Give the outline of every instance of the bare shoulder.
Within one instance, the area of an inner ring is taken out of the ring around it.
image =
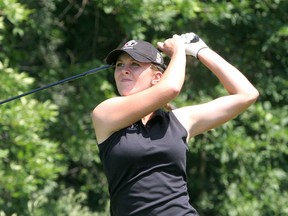
[[[118,103],[116,102],[120,100],[120,98],[116,97],[115,98],[111,98],[104,101],[95,107],[91,115],[95,132],[96,138],[98,144],[102,143],[105,140],[113,133],[116,131],[115,122],[113,122],[113,115],[115,115],[115,109],[112,108]]]
[[[177,109],[173,111],[175,115],[186,129],[189,133],[190,137],[192,137],[219,126],[232,119],[238,115],[246,109],[252,102],[247,102],[247,100],[244,96],[235,94],[235,95],[222,96],[211,101],[206,103],[195,105],[188,106],[181,108]]]
[[[175,109],[172,111],[173,113],[181,124],[186,130],[188,134],[187,142],[192,136],[191,135],[191,128],[192,128],[195,121],[195,120],[193,117],[194,115],[197,111],[197,105],[193,106],[187,106]]]
[[[159,102],[153,102],[153,100],[140,100],[139,94],[143,94],[144,92],[127,96],[121,96],[113,98],[108,99],[96,106],[92,113],[92,118],[97,140],[99,144],[100,143],[109,137],[113,133],[134,123],[140,119],[144,116],[156,110],[159,105],[157,103]]]
[[[225,105],[225,100],[217,99],[206,103],[188,106],[177,109],[173,111],[175,115],[187,131],[189,135],[189,139],[195,136],[211,129],[217,127],[232,118],[234,114],[230,114],[225,108],[226,106],[229,107],[229,106]]]

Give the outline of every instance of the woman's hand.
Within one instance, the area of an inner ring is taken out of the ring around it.
[[[180,36],[176,34],[171,38],[167,39],[163,42],[158,42],[157,45],[160,50],[164,53],[171,58],[171,57],[179,51],[181,52],[181,51],[185,50],[185,47],[184,42]]]
[[[181,37],[184,42],[185,45],[186,55],[191,55],[198,59],[198,55],[199,51],[205,48],[209,48],[208,47],[206,44],[199,36],[192,32],[184,34],[182,34]]]

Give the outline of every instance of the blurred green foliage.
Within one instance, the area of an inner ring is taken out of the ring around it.
[[[241,70],[257,88],[260,92],[260,99],[245,112],[233,120],[218,128],[196,137],[189,143],[190,151],[188,157],[188,180],[191,203],[202,215],[252,216],[288,215],[288,189],[288,42],[288,1],[282,0],[201,1],[197,0],[132,0],[89,0],[75,1],[53,0],[49,1],[7,0],[0,0],[0,101],[5,99],[58,80],[66,78],[105,64],[104,59],[107,53],[132,38],[143,39],[154,43],[177,34],[193,31],[200,35],[208,45]],[[113,71],[109,70],[33,94],[0,106],[0,215],[109,215],[109,199],[107,182],[102,170],[90,115],[94,107],[103,100],[116,95],[113,79]],[[213,75],[196,60],[188,57],[186,81],[181,94],[173,103],[178,106],[205,102],[226,93]]]

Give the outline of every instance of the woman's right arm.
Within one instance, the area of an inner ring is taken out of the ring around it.
[[[155,85],[145,90],[128,96],[122,96],[109,99],[99,104],[92,112],[92,118],[98,144],[102,142],[115,132],[134,123],[143,117],[162,107],[178,95],[182,87],[185,75],[186,57],[184,44],[179,35],[176,35],[172,38],[168,39],[163,43],[158,43],[158,46],[163,52],[171,57],[170,62],[160,81]]]

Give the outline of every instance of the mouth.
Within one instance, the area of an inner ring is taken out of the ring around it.
[[[129,82],[133,80],[127,78],[123,78],[122,80],[121,78],[121,82]]]

